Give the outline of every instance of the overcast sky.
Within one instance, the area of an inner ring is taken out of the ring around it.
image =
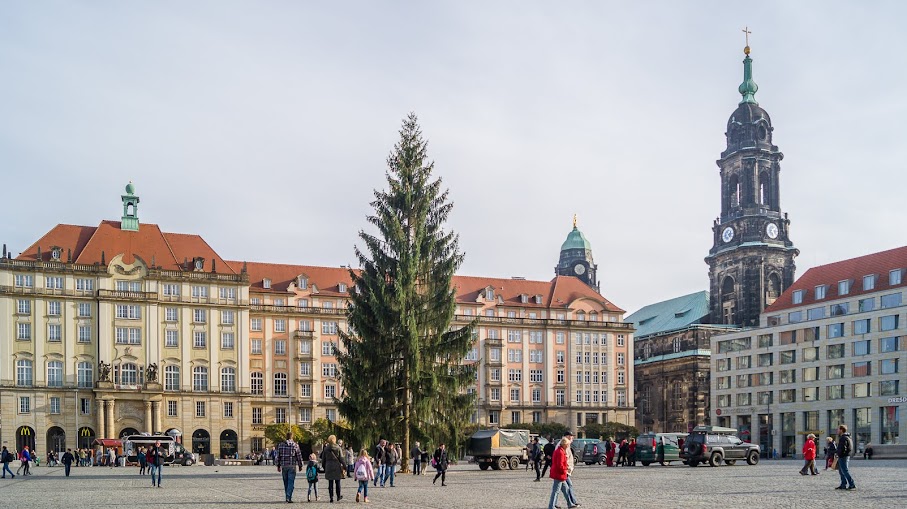
[[[3,211],[0,238],[16,255],[57,223],[92,225],[120,218],[123,187],[132,179],[141,198],[139,217],[168,231],[200,234],[226,259],[335,266],[354,263],[353,249],[376,187],[384,187],[385,160],[408,111],[418,114],[431,154],[456,206],[448,224],[459,233],[466,259],[461,274],[550,280],[574,213],[593,248],[603,295],[631,313],[643,305],[708,288],[706,257],[720,204],[717,160],[725,145],[725,124],[739,101],[745,25],[749,25],[758,102],[772,115],[775,143],[782,149],[781,206],[790,215],[792,240],[800,250],[797,275],[812,266],[904,245],[907,181],[903,147],[907,138],[907,62],[904,39],[907,2],[616,2],[370,1],[354,2],[250,1],[42,2],[8,0],[0,3],[0,160]]]

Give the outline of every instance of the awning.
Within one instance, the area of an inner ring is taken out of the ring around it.
[[[113,447],[122,447],[122,441],[118,439],[95,439],[92,445],[100,445],[106,448]]]

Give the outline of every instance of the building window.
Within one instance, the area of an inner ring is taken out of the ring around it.
[[[501,400],[501,389],[496,387],[492,387],[494,388],[490,388],[490,392],[489,399],[490,401],[497,402]]]
[[[287,396],[287,382],[288,378],[286,373],[274,373],[274,392],[275,396]]]
[[[335,398],[336,394],[336,386],[332,384],[326,384],[325,387],[324,393],[325,395],[325,399],[332,400]]]
[[[207,333],[204,331],[193,331],[193,348],[206,348],[207,342]]]
[[[530,370],[530,382],[539,383],[543,382],[543,370],[539,369]]]
[[[894,352],[899,350],[899,337],[889,337],[880,339],[880,347],[879,349],[880,353],[887,353]]]
[[[757,359],[757,363],[759,367],[768,367],[773,365],[773,353],[766,353],[764,354],[758,354]]]
[[[164,374],[165,390],[170,391],[176,391],[180,390],[181,381],[180,380],[180,367],[176,365],[167,365],[164,370]]]
[[[337,367],[336,363],[322,363],[322,377],[328,377],[332,378],[337,376]]]
[[[162,284],[162,292],[164,296],[180,296],[180,286],[177,284]]]
[[[617,364],[618,366],[622,366],[624,365],[625,355],[624,353],[618,353],[617,356]]]
[[[830,339],[841,337],[844,335],[844,323],[838,323],[836,324],[831,324],[827,326],[827,337]]]
[[[122,385],[134,386],[139,384],[138,375],[138,369],[136,365],[132,363],[125,363],[118,367],[115,366],[115,373],[114,371],[115,383]],[[117,372],[117,368],[119,368],[119,377]]]
[[[277,340],[274,342],[275,346],[275,355],[286,355],[287,348],[286,347],[286,341],[284,340]]]
[[[250,322],[250,330],[253,331],[261,331],[262,329],[262,319],[260,318],[252,318]]]
[[[899,315],[890,315],[886,316],[880,317],[880,331],[886,331],[893,330],[898,328],[899,320]]]
[[[233,403],[231,402],[224,402],[223,405],[223,417],[226,418],[233,418],[234,414],[233,413]]]
[[[867,298],[865,299],[861,299],[858,304],[859,312],[867,312],[875,310],[875,302],[874,298]]]
[[[61,401],[60,398],[61,397],[53,396],[49,398],[49,414],[61,414],[60,405]]]
[[[871,361],[864,361],[862,362],[852,363],[852,377],[856,377],[871,376]]]
[[[564,406],[565,404],[565,390],[561,389],[557,389],[555,392],[555,401],[557,406]]]
[[[47,363],[47,387],[62,387],[63,383],[63,363],[60,361],[51,361]]]
[[[338,323],[334,321],[322,321],[322,334],[336,335],[338,330]]]
[[[855,335],[866,334],[870,332],[870,319],[863,319],[861,320],[857,320],[853,322],[853,334]]]
[[[178,402],[173,400],[167,400],[167,417],[178,417]]]
[[[492,368],[491,370],[490,368],[490,373],[489,377],[492,382],[500,382],[501,380],[501,370],[498,368]]]
[[[227,288],[223,287],[219,289],[220,299],[223,299],[227,300],[236,298],[236,288]]]
[[[867,275],[863,277],[863,291],[874,290],[875,286],[876,275]]]
[[[617,376],[617,384],[622,386],[625,382],[625,372],[621,371],[618,371]]]
[[[839,364],[837,365],[833,365],[827,366],[827,372],[826,379],[840,379],[844,377],[844,364]]]
[[[497,411],[489,411],[488,416],[488,420],[490,425],[495,425],[499,424],[500,419],[499,416],[499,412]]]
[[[826,391],[828,400],[843,399],[844,397],[844,385],[831,385],[833,386],[828,386]]]
[[[322,341],[322,355],[327,356],[331,356],[335,355],[336,346],[337,346],[335,342],[329,341]]]
[[[797,290],[793,292],[792,297],[792,303],[796,305],[797,304],[801,304],[803,301],[804,294],[804,290]]]
[[[850,281],[848,280],[838,281],[838,295],[841,296],[849,294],[850,285]]]
[[[60,301],[48,301],[47,304],[48,316],[61,316],[61,305]]]
[[[306,362],[302,362],[304,363],[300,363],[300,368],[299,372],[301,377],[307,377],[311,376],[311,364]]]
[[[251,353],[254,354],[262,354],[262,340],[260,339],[252,339],[251,342]]]
[[[537,388],[533,388],[531,394],[532,402],[535,403],[540,403],[541,401],[541,389]]]
[[[17,340],[31,340],[31,323],[17,323]]]
[[[28,315],[31,313],[31,301],[26,299],[17,299],[17,314]]]
[[[235,312],[231,310],[221,310],[221,325],[233,325],[235,322]]]
[[[62,338],[62,326],[58,324],[48,324],[48,333],[47,342],[60,342]]]
[[[16,363],[16,386],[25,386],[25,387],[33,385],[33,368],[32,361],[28,360],[18,360]]]
[[[902,293],[892,293],[894,294],[883,295],[880,300],[882,309],[887,308],[900,306],[902,302]]]
[[[80,325],[78,328],[78,343],[90,343],[91,339],[91,328],[88,326],[84,326]]]
[[[27,414],[31,412],[30,397],[23,396],[19,398],[19,414]]]
[[[825,307],[820,307],[807,310],[807,320],[815,320],[820,319],[825,317]]]
[[[57,276],[48,276],[44,279],[46,279],[46,283],[45,288],[49,289],[63,290],[63,277]]]
[[[203,392],[209,390],[208,375],[208,371],[207,367],[201,366],[197,366],[193,368],[193,391],[199,392]]]
[[[78,317],[83,318],[91,317],[91,303],[79,302],[78,305]]]
[[[286,408],[278,407],[275,410],[275,423],[281,424],[286,422]]]
[[[251,372],[251,393],[256,395],[260,395],[264,393],[263,386],[263,373],[259,372]]]
[[[221,392],[236,392],[236,373],[235,368],[231,367],[227,367],[221,369]]]
[[[565,333],[561,331],[555,333],[557,334],[555,335],[557,344],[564,344],[565,340]]]
[[[87,398],[80,398],[80,415],[91,415],[91,399]]]
[[[868,355],[870,352],[870,340],[861,340],[853,343],[853,356],[859,356]]]
[[[203,401],[195,401],[195,415],[198,419],[206,416],[206,403]]]
[[[286,332],[286,320],[282,319],[275,319],[274,322],[274,332],[281,333]]]
[[[231,350],[234,348],[235,342],[235,333],[231,332],[221,332],[221,348]]]
[[[849,310],[849,303],[845,302],[841,303],[833,304],[830,307],[830,316],[842,316],[848,314]]]
[[[178,312],[177,308],[173,307],[166,307],[165,310],[165,321],[170,322],[174,322],[178,321]]]
[[[851,397],[858,398],[871,397],[871,384],[867,382],[868,383],[863,383],[853,384],[852,388],[853,392],[853,396]]]
[[[897,396],[899,393],[899,380],[888,380],[879,382],[879,396]]]
[[[77,368],[77,386],[80,388],[93,388],[93,365],[89,362],[83,361],[78,363]]]
[[[522,362],[522,349],[508,349],[508,362]]]
[[[301,384],[300,387],[300,396],[304,398],[311,398],[312,396],[312,385],[310,384]]]
[[[141,319],[141,307],[136,305],[116,305],[116,319],[137,320]]]
[[[889,272],[889,285],[893,286],[901,284],[902,278],[902,269],[896,269]]]
[[[116,341],[117,344],[123,344],[136,345],[141,344],[141,329],[133,327],[117,327],[115,331]]]
[[[826,294],[826,290],[827,286],[825,285],[819,285],[814,288],[815,294],[815,299],[817,300],[821,300],[825,298]]]
[[[252,407],[252,425],[259,425],[263,424],[263,409],[260,407]]]
[[[165,330],[165,342],[164,347],[178,347],[178,330]]]
[[[781,403],[792,403],[796,402],[796,389],[788,389],[786,390],[779,390],[779,398]]]
[[[311,409],[309,408],[302,408],[301,407],[299,416],[300,422],[304,423],[308,423],[311,422]]]
[[[520,400],[520,389],[518,388],[511,388],[510,391],[510,401],[513,402],[519,402]]]
[[[16,274],[14,277],[14,283],[15,287],[20,288],[30,288],[34,286],[33,276],[31,275]]]
[[[522,382],[522,370],[518,369],[509,369],[508,378],[509,382]]]

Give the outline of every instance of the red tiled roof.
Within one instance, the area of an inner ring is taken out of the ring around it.
[[[305,275],[308,279],[309,285],[315,285],[321,293],[332,293],[340,295],[339,284],[344,283],[349,287],[352,283],[348,269],[341,267],[326,267],[256,262],[227,261],[227,262],[236,273],[240,272],[245,263],[250,282],[250,289],[254,292],[272,292],[285,293],[290,285],[300,275]],[[271,289],[265,289],[262,282],[266,278],[271,280]]]
[[[901,287],[905,284],[890,286],[888,275],[891,270],[907,268],[907,246],[889,250],[824,265],[811,268],[789,288],[771,305],[767,307],[763,313],[772,313],[795,307],[805,306],[842,298],[877,292],[897,287]],[[864,290],[862,284],[862,277],[873,274],[877,276],[874,289]],[[845,295],[838,295],[838,281],[851,280],[849,292]],[[815,286],[827,285],[825,299],[815,300]],[[793,305],[792,294],[798,290],[804,290],[803,303]]]
[[[170,233],[163,233],[156,224],[141,224],[138,231],[123,231],[117,221],[102,221],[97,227],[64,225],[57,225],[20,255],[16,259],[35,260],[40,246],[42,260],[49,261],[51,247],[56,246],[61,247],[64,252],[63,260],[71,250],[74,263],[85,264],[100,263],[104,253],[105,262],[109,263],[116,256],[122,254],[124,263],[130,264],[134,262],[136,255],[149,265],[153,264],[167,270],[192,270],[192,267],[183,267],[181,262],[198,257],[205,258],[205,270],[210,271],[214,262],[216,272],[231,274],[235,273],[219,255],[198,235]]]
[[[511,305],[523,307],[566,307],[576,300],[582,298],[587,298],[601,303],[605,310],[615,312],[623,312],[623,310],[613,304],[576,277],[568,276],[558,276],[550,281],[533,281],[520,279],[493,278],[466,276],[454,276],[452,284],[457,289],[456,294],[457,303],[475,303],[481,292],[491,285],[495,290],[496,296],[500,296],[503,300],[504,305]],[[534,304],[534,295],[542,295],[542,304]],[[527,304],[520,302],[523,294],[530,296]]]

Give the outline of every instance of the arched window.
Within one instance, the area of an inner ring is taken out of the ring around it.
[[[771,206],[771,183],[769,175],[767,172],[761,172],[759,178],[759,199],[761,204],[767,206]]]
[[[739,179],[737,175],[732,175],[728,181],[728,188],[727,193],[729,200],[729,206],[733,208],[734,207],[738,207],[740,204],[740,186]]]
[[[165,384],[164,389],[170,391],[176,391],[180,390],[181,381],[180,378],[180,367],[176,365],[169,365],[165,367],[164,374],[164,380]]]
[[[78,363],[77,367],[78,385],[79,388],[93,388],[93,365],[89,362],[83,361]]]
[[[677,409],[681,409],[685,407],[685,403],[683,396],[683,389],[681,384],[677,383],[673,386],[672,402],[673,408]]]
[[[287,373],[275,373],[274,378],[274,396],[287,396]]]
[[[47,364],[47,387],[62,387],[63,383],[63,363],[60,361],[49,361]]]
[[[25,359],[16,361],[16,385],[21,386],[33,386],[33,365],[31,360],[23,360]]]
[[[766,305],[770,305],[780,296],[781,292],[781,282],[780,278],[777,273],[771,273],[768,278],[766,292]]]
[[[576,319],[579,321],[584,321],[586,317],[585,312],[583,311],[578,311],[576,315]]]
[[[221,392],[236,392],[236,373],[235,368],[231,367],[226,367],[221,369]]]
[[[209,386],[208,381],[208,368],[203,366],[197,366],[193,368],[193,391],[203,392],[208,390]]]

